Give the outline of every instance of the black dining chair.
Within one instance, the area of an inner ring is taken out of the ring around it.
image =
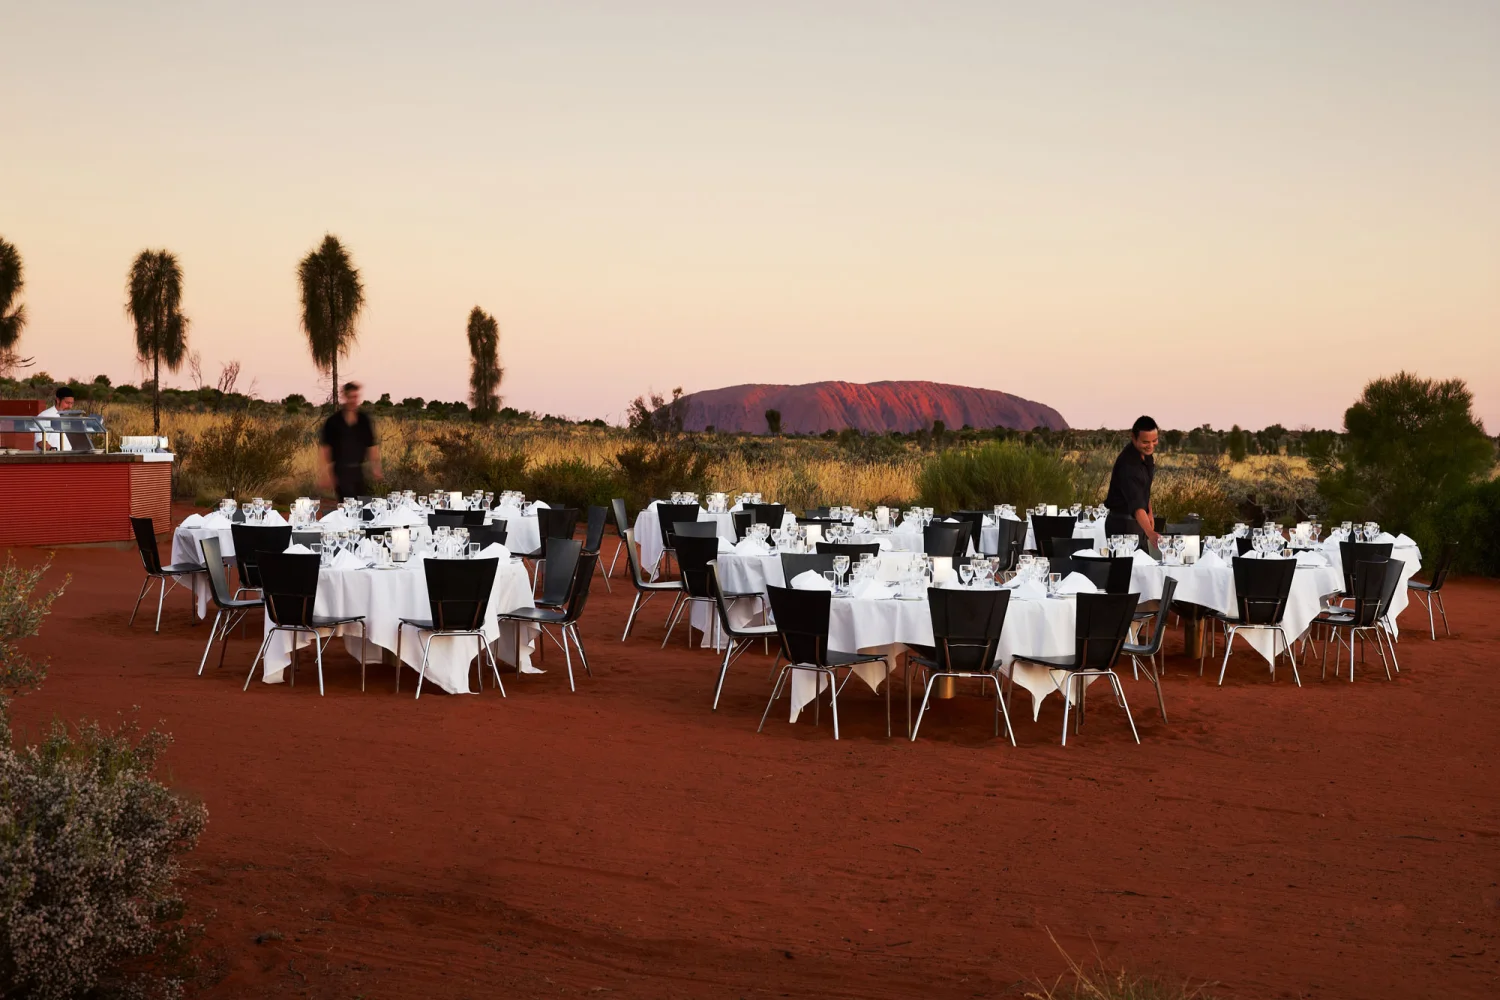
[[[967,525],[957,524],[946,524],[935,521],[923,527],[924,551],[928,556],[954,558],[966,554],[969,542],[969,530]]]
[[[472,526],[468,528],[470,543],[478,544],[481,549],[491,544],[505,545],[508,537],[508,526],[506,520],[499,520],[490,524]]]
[[[598,553],[580,553],[572,579],[572,586],[565,605],[560,608],[535,607],[514,609],[499,616],[502,621],[536,625],[543,636],[562,648],[565,655],[570,691],[576,691],[570,648],[576,648],[586,674],[591,677],[591,671],[578,629],[578,623],[586,607]],[[553,635],[551,627],[557,628],[559,634]],[[519,631],[516,640],[519,646]]]
[[[533,590],[541,576],[548,556],[551,543],[555,540],[572,540],[579,517],[579,510],[575,508],[551,507],[536,507],[535,511],[538,529],[538,545],[534,551],[519,554],[522,558],[531,560],[533,565]]]
[[[1451,635],[1444,602],[1441,593],[1457,553],[1459,545],[1455,542],[1450,542],[1445,544],[1433,569],[1429,582],[1408,580],[1407,585],[1408,589],[1417,595],[1425,604],[1429,619],[1430,639],[1435,642],[1435,623],[1432,604],[1436,603],[1445,627],[1445,635]]]
[[[785,505],[770,503],[745,503],[742,508],[753,515],[755,523],[769,524],[773,531],[782,528],[785,517]]]
[[[1050,538],[1051,551],[1045,554],[1052,556],[1071,556],[1078,552],[1093,549],[1093,541],[1087,538],[1059,537]]]
[[[293,530],[291,536],[291,544],[302,545],[310,549],[312,545],[321,543],[322,537],[321,531],[317,530]]]
[[[1226,645],[1219,682],[1222,686],[1234,636],[1243,631],[1267,631],[1273,634],[1273,656],[1270,664],[1271,678],[1275,678],[1276,661],[1281,652],[1285,652],[1291,664],[1295,682],[1300,688],[1300,674],[1283,623],[1288,598],[1297,566],[1296,559],[1260,559],[1241,556],[1233,558],[1233,572],[1236,594],[1237,615],[1229,615],[1210,610],[1206,616],[1218,622],[1225,631]],[[1275,638],[1280,638],[1281,650],[1276,649]],[[1203,662],[1200,657],[1200,676]]]
[[[780,553],[779,558],[783,573],[783,582],[789,587],[795,578],[805,572],[811,571],[821,576],[826,572],[833,572],[833,558],[832,554],[806,553]]]
[[[713,595],[721,635],[727,640],[714,692],[713,711],[717,709],[729,666],[757,639],[764,641],[778,634],[773,624],[751,625],[735,625],[731,619],[730,608],[734,600],[745,598],[741,593],[732,598],[725,595],[719,573],[719,565],[716,559],[709,562],[708,582]]]
[[[177,586],[176,576],[204,572],[204,564],[186,562],[166,565],[161,563],[153,522],[150,517],[131,517],[130,521],[146,576],[128,624],[132,625],[140,604],[153,580],[158,582],[160,589],[155,631],[159,633],[161,616],[165,594]]]
[[[1000,561],[999,571],[1015,570],[1024,545],[1026,522],[1003,517],[997,519],[997,544],[995,554]]]
[[[731,512],[731,518],[736,541],[743,540],[747,532],[755,522],[753,512],[742,510]]]
[[[923,698],[910,739],[915,741],[936,681],[941,678],[978,679],[993,685],[995,693],[994,736],[1000,736],[1000,721],[1004,719],[1006,735],[1014,747],[1016,743],[1004,697],[997,661],[998,648],[1011,594],[1010,590],[956,590],[932,587],[927,592],[934,641],[932,657],[914,655],[909,661],[923,667],[927,675]]]
[[[1340,558],[1344,581],[1344,587],[1340,596],[1343,600],[1352,598],[1354,590],[1353,583],[1354,569],[1359,562],[1386,562],[1392,557],[1393,547],[1392,543],[1343,541],[1339,545]]]
[[[533,600],[537,606],[556,609],[565,606],[573,591],[573,580],[579,560],[584,552],[582,542],[575,539],[553,539],[549,545],[549,557],[542,567],[541,594]]]
[[[400,653],[403,634],[409,628],[416,632],[423,649],[415,698],[420,698],[432,641],[438,638],[473,638],[476,643],[475,663],[478,670],[478,686],[482,693],[483,661],[487,658],[502,698],[505,693],[493,652],[484,634],[485,618],[489,608],[499,563],[498,558],[452,559],[426,558],[423,563],[430,615],[426,618],[400,618],[398,622],[396,657],[398,693],[403,662]],[[465,685],[467,694],[467,671]]]
[[[656,506],[656,514],[662,542],[662,550],[651,570],[654,577],[660,567],[662,559],[672,560],[676,559],[673,542],[677,525],[697,523],[701,507],[696,503],[680,503],[658,502]]]
[[[1048,556],[1054,554],[1053,539],[1072,539],[1077,519],[1071,515],[1046,515],[1032,514],[1030,518],[1036,551]]]
[[[258,559],[266,612],[272,623],[254,660],[244,686],[247,691],[256,667],[277,632],[289,632],[292,636],[290,683],[294,686],[297,661],[296,635],[311,634],[316,656],[320,697],[324,694],[322,653],[339,627],[359,623],[361,631],[361,690],[365,690],[365,616],[319,616],[314,613],[319,580],[320,556],[313,554],[261,552]],[[325,640],[320,630],[327,630],[329,634]]]
[[[1341,645],[1346,644],[1341,632],[1348,632],[1347,646],[1349,651],[1350,683],[1354,681],[1356,640],[1362,643],[1367,636],[1373,637],[1389,680],[1393,679],[1382,636],[1383,629],[1381,621],[1385,613],[1387,595],[1393,595],[1400,575],[1400,566],[1391,567],[1392,560],[1362,560],[1355,564],[1349,591],[1346,595],[1353,605],[1346,609],[1329,608],[1314,618],[1312,624],[1326,628],[1330,634],[1323,644],[1322,677],[1326,679],[1327,648],[1336,641]],[[1336,656],[1334,676],[1339,677],[1340,665]],[[1388,576],[1394,581],[1388,586]]]
[[[1059,689],[1064,696],[1064,709],[1062,745],[1066,745],[1068,720],[1072,701],[1068,696],[1067,685],[1072,685],[1077,702],[1076,732],[1081,728],[1085,712],[1086,678],[1108,677],[1118,703],[1125,712],[1135,743],[1141,743],[1122,686],[1114,668],[1128,637],[1134,609],[1138,602],[1138,594],[1084,594],[1076,596],[1075,652],[1071,657],[1051,657],[1019,653],[1013,659],[1036,664],[1068,675]]]
[[[718,525],[716,521],[695,521],[693,522],[679,522],[674,525],[674,547],[676,538],[687,537],[698,539],[718,539]]]
[[[263,551],[283,552],[291,545],[292,529],[290,525],[272,526],[237,523],[231,525],[231,537],[239,582],[239,586],[233,596],[237,598],[246,591],[262,591],[258,570],[258,554]]]
[[[627,565],[635,591],[635,595],[621,639],[622,643],[627,640],[634,622],[641,608],[658,594],[669,593],[676,595],[681,591],[680,581],[676,579],[660,581],[646,580],[641,567],[633,529],[626,527],[624,545],[627,556]]]
[[[599,554],[602,547],[604,533],[609,515],[609,508],[597,505],[588,505],[585,514],[585,526],[583,550]],[[607,591],[613,592],[603,562],[596,559],[595,564],[597,571],[605,575],[605,582]]]
[[[624,498],[613,498],[611,502],[611,510],[618,537],[617,545],[605,574],[606,582],[612,576],[618,560],[625,546],[626,532],[632,528],[625,503]]]
[[[839,738],[837,703],[838,680],[836,670],[843,669],[848,672],[857,664],[877,661],[886,662],[882,655],[838,652],[828,649],[828,640],[832,595],[829,591],[805,591],[768,585],[767,592],[781,645],[781,656],[787,661],[779,672],[757,732],[762,732],[770,710],[778,698],[784,681],[791,670],[802,670],[828,677],[835,741]],[[890,734],[890,699],[889,666],[887,661],[886,675],[887,736]],[[813,700],[815,708],[815,725],[821,724],[818,716],[821,697],[821,691]]]
[[[1083,573],[1099,588],[1109,593],[1125,593],[1130,591],[1134,566],[1132,556],[1105,557],[1094,555],[1081,556],[1075,553],[1073,557],[1074,570]]]
[[[1121,648],[1121,654],[1131,657],[1135,671],[1144,671],[1155,689],[1163,722],[1167,721],[1157,656],[1161,653],[1166,631],[1166,621],[1178,583],[1177,579],[1169,576],[1164,579],[1162,592],[1158,605],[1151,618],[1151,631],[1149,639],[1145,643],[1127,641]]]
[[[852,565],[858,565],[862,556],[867,554],[877,558],[880,553],[880,545],[876,543],[843,543],[817,542],[816,547],[817,554],[842,555],[849,557]]]
[[[209,654],[215,641],[221,641],[221,652],[219,666],[223,666],[230,630],[242,622],[250,612],[264,608],[264,599],[239,599],[229,589],[219,538],[215,533],[202,538],[199,543],[204,556],[204,565],[210,581],[211,595],[216,607],[216,612],[200,664],[198,675],[202,675]]]
[[[690,613],[691,606],[696,603],[713,604],[715,597],[709,582],[709,563],[717,559],[718,539],[716,535],[709,537],[696,537],[679,530],[676,536],[676,544],[680,590],[675,599],[662,644],[664,649],[676,625],[686,611]],[[687,645],[691,647],[691,623],[686,626]],[[679,528],[696,526],[679,525]]]
[[[460,510],[440,509],[431,511],[428,516],[428,524],[430,528],[435,529],[439,527],[465,527],[475,524],[483,524],[485,511],[479,510],[474,511]]]

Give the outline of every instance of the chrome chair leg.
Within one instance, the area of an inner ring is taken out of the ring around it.
[[[712,710],[716,711],[725,681],[731,658],[737,640],[731,636],[727,642],[714,692]]]
[[[924,689],[924,694],[910,737],[910,742],[915,742],[925,711],[929,703],[931,691],[937,679],[944,675],[933,673],[929,677]]]
[[[1434,594],[1438,603],[1439,611],[1445,626],[1445,636],[1451,636],[1451,632],[1446,614],[1445,602],[1441,593]]]
[[[762,732],[771,707],[776,701],[779,696],[780,690],[789,670],[793,668],[790,662],[780,670],[782,671],[778,675],[771,696],[763,713],[757,732]]]
[[[1220,676],[1217,684],[1221,687],[1227,670],[1227,662],[1230,655],[1233,639],[1237,633],[1237,629],[1233,626],[1229,626],[1226,631],[1226,648],[1222,663]]]
[[[588,677],[592,678],[592,672],[586,656],[585,650],[581,641],[581,637],[578,631],[576,621],[565,628],[571,635],[574,646],[580,654],[580,660]]]
[[[159,633],[162,610],[166,589],[166,576],[161,576],[160,582],[158,608],[155,625],[155,632]]]
[[[429,634],[423,641],[423,654],[419,671],[419,680],[416,690],[415,699],[419,699],[423,683],[425,679],[425,668],[427,664],[430,652],[430,645],[433,637]]]
[[[665,648],[670,638],[672,632],[680,616],[682,608],[684,604],[682,593],[678,593],[674,598],[673,606],[669,614],[667,629],[663,640],[661,644],[661,648]]]
[[[220,625],[222,614],[222,609],[216,611],[215,619],[212,624],[197,675],[201,676],[206,665],[207,656],[211,650],[213,644]]]
[[[571,653],[567,641],[566,631],[563,631],[563,640],[562,647],[564,653],[570,688],[570,692],[576,691],[571,659]]]
[[[492,647],[488,642],[484,642],[484,650],[487,657],[497,686],[503,699],[507,697]]]
[[[1106,673],[1111,682],[1121,706],[1125,711],[1135,742],[1139,745],[1140,741],[1138,732],[1134,724],[1132,715],[1125,697],[1122,685],[1117,675],[1111,670]]]
[[[316,661],[320,697],[324,696],[324,682],[322,666],[322,653],[324,645],[315,629],[313,635],[313,643],[315,647]],[[330,635],[329,642],[332,638],[332,635]]]
[[[129,620],[128,625],[132,625],[138,611],[139,606],[149,588],[152,578],[149,574],[145,579]]]
[[[271,639],[279,629],[273,627],[271,631],[267,633],[255,657],[254,657],[242,691],[247,691],[254,674],[256,667],[265,653]]]

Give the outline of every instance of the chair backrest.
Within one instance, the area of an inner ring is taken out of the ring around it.
[[[1240,536],[1235,538],[1236,544],[1237,554],[1241,556],[1245,555],[1253,549],[1253,539],[1249,536]]]
[[[997,520],[997,550],[995,554],[1000,559],[1000,570],[1015,570],[1024,543],[1026,522],[1002,517]]]
[[[1350,542],[1346,541],[1339,544],[1340,557],[1345,584],[1345,593],[1352,595],[1354,591],[1353,580],[1354,567],[1359,562],[1383,562],[1391,558],[1393,547],[1392,543],[1368,542]]]
[[[833,569],[833,555],[814,553],[780,553],[780,558],[784,581],[789,587],[792,580],[804,572],[812,571],[820,575]]]
[[[321,532],[316,530],[299,531],[293,530],[291,537],[291,543],[303,545],[309,547],[316,543],[321,543]]]
[[[274,552],[260,552],[258,562],[267,613],[275,625],[311,628],[319,578],[320,556],[313,554]]]
[[[1084,574],[1097,586],[1109,593],[1124,593],[1129,592],[1133,573],[1133,560],[1132,556],[1106,557],[1078,557],[1074,556],[1074,570]]]
[[[579,620],[586,606],[597,561],[599,557],[599,552],[581,552],[577,561],[571,591],[568,598],[563,624],[573,624]]]
[[[959,510],[951,512],[948,516],[969,524],[971,529],[970,535],[975,552],[981,551],[982,540],[981,536],[984,518],[989,515],[983,511]]]
[[[1070,556],[1077,552],[1093,548],[1093,540],[1088,538],[1059,537],[1050,538],[1051,552],[1047,555]]]
[[[722,583],[719,574],[719,561],[715,559],[708,562],[708,582],[715,601],[715,607],[722,630],[728,635],[733,636],[739,634],[731,620],[728,611],[728,604],[723,595]]]
[[[391,530],[391,526],[382,526],[378,527],[370,526],[366,526],[362,529],[365,537],[370,538],[376,538],[385,536],[389,534]],[[472,535],[473,528],[470,529]]]
[[[1071,515],[1030,515],[1035,543],[1040,554],[1049,556],[1053,554],[1053,538],[1072,538],[1077,519]]]
[[[1405,564],[1401,559],[1392,558],[1386,562],[1381,598],[1380,616],[1384,617],[1389,614],[1397,590],[1401,587]]]
[[[1165,522],[1163,533],[1169,535],[1202,535],[1202,521],[1200,516],[1191,515],[1181,522]]]
[[[815,549],[818,554],[843,555],[850,557],[852,564],[858,564],[862,555],[867,554],[878,557],[880,550],[879,543],[840,543],[818,542]]]
[[[216,532],[202,537],[199,542],[211,586],[211,593],[216,605],[222,608],[232,599],[232,593],[228,586],[219,537]]]
[[[746,532],[755,522],[753,512],[746,510],[731,512],[731,516],[736,540],[743,540]]]
[[[708,563],[715,560],[718,554],[719,541],[716,536],[706,538],[690,536],[678,531],[676,551],[683,587],[690,597],[706,598],[713,596],[708,581]]]
[[[676,526],[681,523],[696,523],[700,509],[697,503],[678,503],[658,502],[656,510],[663,546],[672,549]]]
[[[1374,625],[1384,613],[1383,597],[1386,590],[1387,569],[1392,560],[1361,560],[1355,564],[1349,594],[1354,600],[1352,612],[1355,627],[1369,627]],[[1399,580],[1399,565],[1395,574]]]
[[[481,548],[490,544],[505,544],[508,537],[508,526],[506,521],[502,519],[487,525],[472,526],[468,528],[470,542],[480,544]]]
[[[1169,576],[1164,579],[1158,608],[1152,618],[1152,629],[1150,641],[1139,647],[1128,647],[1130,651],[1142,656],[1153,656],[1161,651],[1166,631],[1166,621],[1178,584],[1178,579]]]
[[[769,524],[773,530],[781,529],[785,515],[785,508],[784,504],[764,503],[745,503],[742,508],[753,515],[755,523],[762,523]]]
[[[938,522],[932,522],[923,528],[924,553],[936,557],[955,557],[966,554],[970,535],[968,525],[952,524],[945,524]]]
[[[633,586],[639,589],[643,587],[647,581],[643,574],[641,567],[633,529],[628,527],[624,531],[624,541],[629,569]]]
[[[242,587],[258,589],[262,586],[258,568],[258,555],[263,552],[283,552],[291,543],[292,529],[290,525],[275,526],[231,524],[231,536],[234,544],[236,566]]]
[[[542,596],[538,603],[560,606],[566,602],[571,591],[573,576],[576,570],[582,550],[582,544],[579,540],[555,538],[548,542],[548,551],[543,573]]]
[[[163,571],[152,519],[148,517],[131,517],[130,521],[144,569],[149,574],[159,574]]]
[[[430,528],[445,527],[459,527],[465,525],[465,517],[466,511],[442,509],[432,511],[428,516],[428,524]]]
[[[1448,542],[1444,546],[1435,565],[1430,579],[1429,590],[1433,592],[1441,590],[1458,551],[1458,542]]]
[[[954,590],[933,587],[927,591],[936,654],[940,671],[965,672],[989,672],[994,669],[996,656],[1011,594],[1010,590]]]
[[[1093,670],[1112,669],[1126,638],[1138,600],[1138,594],[1085,594],[1076,596],[1075,665],[1078,669]]]
[[[1073,572],[1078,571],[1077,561],[1070,555],[1059,555],[1046,556],[1049,566],[1049,572],[1056,573],[1065,578]]]
[[[539,536],[544,539],[572,539],[578,522],[580,511],[576,508],[552,507],[550,508],[536,508]]]
[[[702,521],[686,522],[675,522],[673,534],[675,547],[675,539],[687,537],[700,539],[707,538],[718,538],[718,525],[716,521]]]
[[[613,498],[611,502],[611,508],[618,535],[622,540],[625,536],[625,532],[631,528],[631,524],[625,502],[623,498]]]
[[[601,547],[608,511],[604,506],[590,505],[587,509],[585,534],[583,546],[583,551],[597,553]]]
[[[1233,572],[1240,623],[1254,625],[1276,625],[1281,623],[1297,565],[1296,559],[1257,559],[1240,556],[1233,559]]]
[[[832,594],[828,591],[805,591],[772,586],[767,586],[767,593],[785,658],[795,664],[826,665],[828,636]]]
[[[432,622],[436,628],[448,630],[477,630],[482,627],[491,598],[499,561],[495,558],[479,559],[447,559],[427,558],[423,563]]]

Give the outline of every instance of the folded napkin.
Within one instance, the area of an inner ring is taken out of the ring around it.
[[[550,505],[548,503],[541,501],[535,501],[533,507],[541,509],[550,509]]]
[[[949,524],[958,523],[958,519],[951,517],[944,518],[942,523],[947,523]]]
[[[1138,566],[1148,566],[1155,565],[1155,561],[1144,551],[1137,549],[1132,555],[1133,565]]]
[[[346,530],[354,525],[351,519],[346,515],[342,509],[336,509],[323,517],[320,521],[320,523],[334,530]]]
[[[313,554],[312,550],[306,546],[301,544],[293,544],[283,551],[286,554]]]
[[[1065,594],[1098,593],[1098,588],[1089,578],[1078,572],[1071,573],[1059,583],[1058,593]]]
[[[854,583],[851,588],[851,596],[857,599],[876,600],[884,600],[894,598],[897,589],[877,579],[869,578]]]
[[[203,528],[221,529],[228,528],[231,524],[230,520],[223,515],[215,511],[203,517],[201,524]]]
[[[1021,520],[1019,515],[1011,513],[1003,513],[1002,517],[1008,520],[1020,522]]]
[[[203,515],[196,513],[188,515],[181,523],[179,527],[186,528],[196,528],[202,526],[204,519]]]
[[[345,550],[339,552],[332,561],[329,568],[340,571],[366,568],[366,561],[352,552]]]
[[[388,511],[381,517],[381,526],[394,527],[410,527],[425,523],[425,519],[420,516],[417,512],[409,508],[402,508]]]
[[[495,558],[499,559],[502,563],[510,561],[510,553],[507,547],[499,543],[491,543],[479,551],[478,558],[484,559]]]
[[[1414,547],[1418,544],[1404,532],[1396,536],[1393,544],[1397,547]]]
[[[287,522],[283,516],[273,508],[266,511],[261,523],[262,525],[271,526],[284,526]]]
[[[1046,591],[1044,586],[1036,580],[1029,579],[1011,588],[1013,592],[1013,599],[1020,600],[1037,601],[1046,599]]]
[[[1202,554],[1197,561],[1196,566],[1206,568],[1218,568],[1224,566],[1224,561],[1219,555],[1211,551]]]
[[[736,550],[735,544],[721,537],[718,537],[718,554],[734,554]]]
[[[1328,561],[1322,554],[1309,551],[1299,551],[1296,555],[1296,561],[1300,565],[1319,567],[1323,567],[1328,565]]]
[[[1395,544],[1396,538],[1388,532],[1382,532],[1376,537],[1375,542],[1378,543]]]
[[[832,585],[818,573],[812,570],[808,570],[795,577],[791,582],[792,589],[809,590],[832,591]]]
[[[732,547],[736,554],[744,556],[764,556],[769,554],[769,547],[758,538],[745,538]]]

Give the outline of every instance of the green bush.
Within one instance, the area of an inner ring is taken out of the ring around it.
[[[1421,526],[1413,537],[1421,547],[1428,569],[1432,567],[1444,542],[1459,543],[1456,566],[1459,571],[1493,577],[1500,576],[1500,479],[1491,479],[1473,485],[1440,508],[1429,522]]]
[[[430,465],[427,476],[436,488],[469,491],[478,489],[499,493],[508,490],[525,490],[527,456],[491,435],[470,427],[446,432],[432,441],[439,455]]]
[[[615,456],[620,469],[620,489],[631,510],[639,510],[655,498],[668,497],[674,491],[707,492],[708,471],[712,456],[680,439],[654,444],[632,445]]]
[[[290,475],[294,457],[303,436],[303,429],[291,424],[283,424],[270,429],[255,420],[243,409],[230,414],[229,419],[203,432],[193,443],[187,470],[198,489],[220,497],[244,497],[264,494]]]
[[[607,467],[596,466],[580,460],[567,460],[540,465],[529,472],[525,491],[529,497],[545,501],[554,506],[575,507],[582,511],[590,505],[609,507],[611,498],[621,495],[621,484],[619,474]]]
[[[942,511],[965,509],[986,509],[998,503],[1012,503],[1022,507],[1045,503],[1070,504],[1075,496],[1073,472],[1068,463],[1054,452],[1006,441],[987,443],[971,449],[953,449],[937,453],[924,467],[916,479],[921,504]]]
[[[1198,468],[1178,469],[1159,467],[1152,485],[1152,513],[1170,522],[1181,522],[1194,513],[1201,518],[1204,531],[1209,534],[1221,534],[1242,515],[1231,495],[1229,477],[1217,471]]]

